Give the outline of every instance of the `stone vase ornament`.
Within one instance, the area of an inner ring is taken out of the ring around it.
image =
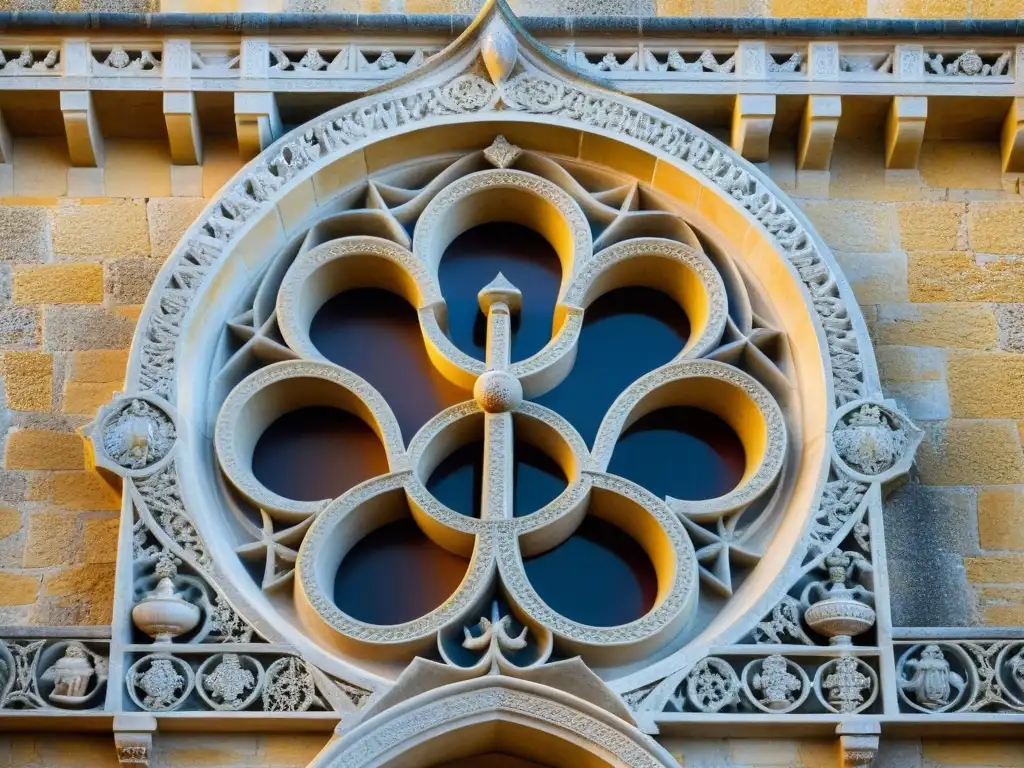
[[[154,643],[171,643],[177,637],[189,632],[198,625],[201,613],[199,607],[182,598],[175,589],[173,580],[177,574],[177,564],[173,556],[165,552],[160,556],[155,571],[159,579],[156,588],[136,603],[132,610],[132,618],[135,626],[153,639]]]
[[[808,586],[804,594],[803,601],[806,606],[804,620],[814,631],[829,638],[830,644],[838,646],[852,646],[852,638],[868,631],[875,624],[876,614],[874,609],[860,598],[871,595],[869,591],[858,585],[847,587],[848,569],[853,561],[848,554],[836,550],[824,559],[828,569],[830,586],[826,587],[826,582],[816,582]],[[821,597],[815,602],[808,605],[809,600],[816,593]]]

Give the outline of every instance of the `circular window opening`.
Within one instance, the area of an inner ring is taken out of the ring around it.
[[[668,496],[686,500],[699,501],[723,496],[738,486],[746,470],[746,455],[741,441],[732,428],[716,415],[695,407],[675,406],[657,410],[642,417],[629,427],[619,439],[607,471],[634,481],[660,498]]]
[[[361,482],[389,471],[386,454],[375,432],[359,418],[345,411],[325,406],[314,406],[295,410],[283,415],[269,425],[257,441],[252,458],[252,471],[257,480],[274,493],[298,501],[312,501],[335,498]]]
[[[335,579],[334,600],[339,609],[357,620],[372,624],[393,625],[408,622],[426,614],[441,604],[455,592],[467,571],[468,561],[443,549],[423,534],[411,518],[403,518],[376,529],[357,542],[342,560]]]
[[[658,589],[657,577],[653,565],[642,547],[620,528],[593,515],[587,515],[577,530],[560,545],[542,554],[524,560],[526,573],[531,583],[548,606],[570,619],[591,626],[614,626],[628,623],[646,614],[654,605]]]

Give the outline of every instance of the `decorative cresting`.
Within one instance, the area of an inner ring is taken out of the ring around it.
[[[151,621],[161,652],[121,659],[127,697],[141,709],[173,709],[198,699],[227,710],[244,707],[261,685],[264,709],[305,710],[334,684],[313,665],[352,682],[338,684],[353,703],[389,687],[394,668],[385,661],[430,651],[437,639],[470,624],[496,592],[531,631],[602,669],[631,668],[619,689],[635,711],[655,720],[687,685],[703,711],[788,712],[817,699],[823,710],[847,713],[871,707],[877,698],[876,649],[837,652],[809,672],[778,653],[725,652],[695,668],[712,643],[694,640],[698,590],[712,617],[742,602],[748,615],[723,619],[712,635],[724,644],[818,642],[804,623],[810,597],[822,616],[843,596],[850,611],[829,616],[838,628],[867,602],[846,573],[835,595],[799,591],[856,540],[862,571],[871,572],[881,491],[908,469],[921,433],[881,396],[864,326],[832,258],[775,186],[719,142],[666,113],[583,80],[529,38],[502,2],[491,2],[457,43],[380,92],[336,109],[283,138],[240,172],[194,224],[165,266],[140,319],[125,391],[89,425],[98,465],[126,478],[124,538],[133,538],[132,561],[119,563],[119,605],[164,601],[138,611],[147,623],[157,606],[181,613],[167,632]],[[588,307],[606,291],[639,284],[667,292],[686,312],[692,333],[675,359],[629,385],[609,408],[591,447],[563,417],[534,401],[569,376]],[[431,363],[467,397],[429,420],[415,435],[403,435],[391,406],[364,378],[327,360],[310,338],[310,323],[325,302],[349,288],[380,287],[402,296],[414,309]],[[474,359],[451,342],[437,270],[445,249],[461,232],[490,221],[515,221],[540,232],[561,260],[562,275],[549,343],[525,360],[512,361],[510,328],[520,300],[518,290],[500,275],[479,294],[488,329],[485,360]],[[588,513],[607,520],[638,541],[654,563],[658,592],[649,613],[625,625],[598,628],[574,621],[547,606],[528,579],[523,560],[564,542]],[[332,591],[339,564],[359,538],[404,514],[406,504],[418,527],[439,546],[470,561],[460,587],[436,609],[410,622],[385,627],[356,620],[338,609]],[[718,416],[738,435],[746,457],[742,479],[730,493],[703,502],[660,497],[607,470],[618,438],[644,415],[671,405],[700,408]],[[325,406],[353,413],[373,429],[384,448],[389,470],[334,499],[302,501],[275,494],[254,476],[251,461],[256,442],[278,417],[305,406]],[[601,185],[600,158],[553,157],[497,136],[496,123],[589,136],[654,163],[671,181]],[[481,518],[459,515],[429,493],[425,483],[439,463],[474,435],[484,436],[485,478]],[[513,432],[553,455],[569,481],[563,493],[533,514],[515,518],[511,512]],[[709,226],[736,224],[756,245],[743,256],[794,289],[785,307],[764,293],[736,300],[758,279],[704,242],[665,198],[688,198]],[[255,625],[281,658],[221,655],[190,666],[166,649],[174,644],[251,636]],[[451,142],[416,165],[390,167],[386,153],[404,142],[463,126],[484,140]],[[732,602],[735,564],[753,568],[783,528],[789,533],[769,578],[745,580],[746,600]],[[162,588],[154,565],[163,551],[179,559],[184,572]],[[276,684],[286,670],[309,694],[279,706]],[[215,462],[230,486],[255,508],[258,525],[230,500]],[[201,606],[199,625],[190,625],[175,598]],[[722,679],[728,695],[708,698],[706,684]],[[241,345],[230,354],[220,335],[225,325]],[[736,526],[747,508],[762,516],[748,527]],[[239,558],[262,564],[255,584]],[[798,339],[779,331],[782,326],[810,329]],[[789,494],[800,491],[801,505],[788,510]]]

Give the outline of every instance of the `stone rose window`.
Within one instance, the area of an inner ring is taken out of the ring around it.
[[[785,409],[793,406],[790,356],[763,291],[712,236],[651,188],[608,169],[519,148],[498,134],[484,150],[418,159],[374,176],[267,263],[228,322],[208,403],[214,419],[214,454],[224,479],[221,513],[239,540],[234,551],[270,601],[287,604],[303,624],[351,658],[389,664],[450,653],[445,640],[473,623],[493,600],[530,631],[545,653],[579,654],[599,667],[629,664],[654,650],[677,648],[706,624],[699,611],[716,612],[751,573],[771,536],[788,442]]]
[[[581,699],[606,714],[588,712],[604,747],[617,740],[594,724],[607,715],[628,739],[615,745],[627,765],[646,764],[629,744],[644,742],[634,725],[653,730],[694,719],[877,714],[897,699],[883,574],[877,574],[882,491],[906,473],[922,433],[882,397],[862,320],[830,255],[784,195],[727,147],[661,111],[582,82],[510,24],[496,4],[468,35],[397,83],[290,133],[240,172],[214,200],[169,259],[138,325],[126,391],[90,427],[99,465],[126,478],[117,594],[121,620],[110,672],[125,710],[184,714],[285,712],[288,718],[357,717],[354,735],[379,728],[397,743],[473,701],[474,712],[541,711],[571,730]],[[334,746],[340,765],[370,765],[385,735],[346,736]],[[405,698],[460,702],[454,709],[416,707]]]

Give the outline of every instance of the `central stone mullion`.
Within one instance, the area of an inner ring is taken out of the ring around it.
[[[484,462],[481,514],[482,519],[510,519],[513,514],[513,445],[514,439],[511,413],[488,413],[485,417]]]
[[[521,308],[522,294],[499,273],[496,279],[478,293],[480,309],[487,315],[486,363],[487,371],[479,377],[474,387],[474,396],[485,414],[484,465],[481,512],[482,519],[510,519],[513,514],[512,480],[513,470],[513,423],[511,411],[521,402],[522,390],[520,383],[509,371],[511,356],[511,315]]]

